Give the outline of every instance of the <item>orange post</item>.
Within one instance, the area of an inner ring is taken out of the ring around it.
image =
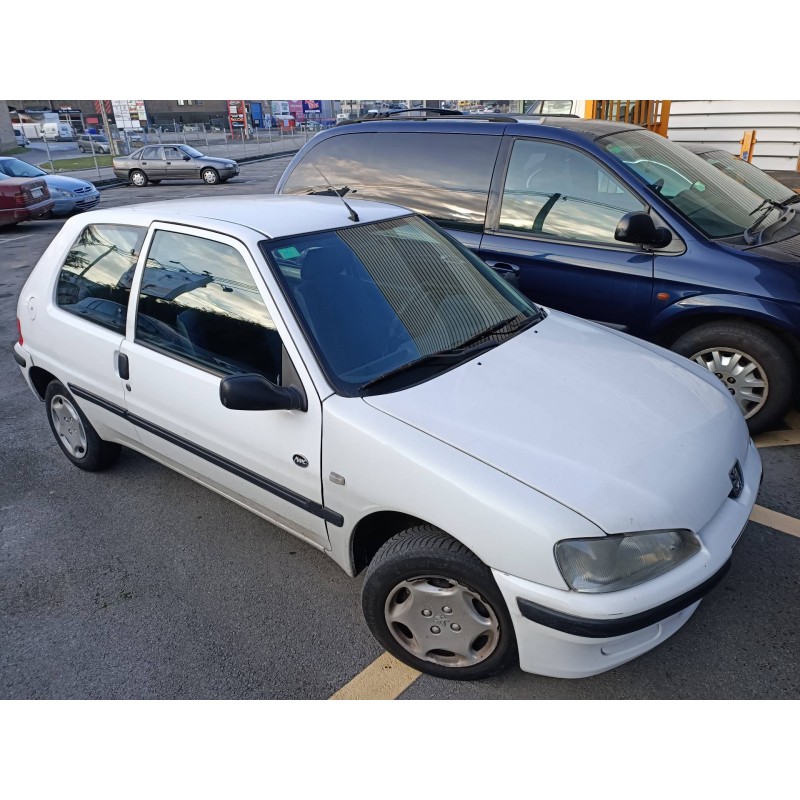
[[[744,161],[751,163],[752,161],[753,150],[754,146],[757,141],[756,136],[756,130],[745,131],[743,137],[740,141],[741,148],[739,158]]]

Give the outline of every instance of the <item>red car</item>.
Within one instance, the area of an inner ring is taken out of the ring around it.
[[[45,181],[41,179],[33,179],[13,178],[0,173],[0,227],[12,226],[22,221],[41,217],[46,215],[53,207],[56,202],[52,199]]]

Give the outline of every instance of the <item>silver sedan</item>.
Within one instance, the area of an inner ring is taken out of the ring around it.
[[[113,168],[115,176],[127,180],[136,186],[144,186],[149,182],[158,185],[162,180],[201,179],[209,185],[224,182],[239,174],[239,166],[235,160],[210,157],[187,145],[176,144],[174,145],[148,145],[137,150],[127,156],[113,158]]]

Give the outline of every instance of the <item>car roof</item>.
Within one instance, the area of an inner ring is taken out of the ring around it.
[[[373,201],[347,200],[347,204],[356,212],[359,218],[358,223],[349,218],[349,211],[340,198],[325,196],[306,196],[246,195],[221,198],[194,198],[186,200],[160,201],[88,212],[80,215],[84,221],[127,223],[147,226],[155,221],[203,225],[204,221],[213,220],[247,227],[269,238],[276,238],[334,229],[394,218],[413,213],[404,207]]]
[[[524,125],[536,126],[540,129],[557,128],[572,131],[591,139],[623,131],[641,131],[646,130],[641,126],[612,121],[585,119],[568,116],[557,116],[492,114],[480,115],[412,116],[391,116],[344,121],[327,131],[323,136],[342,131],[354,132],[358,130],[383,130],[390,124],[393,131],[401,130],[405,125],[413,124],[417,130],[421,127],[431,130],[440,130],[445,129],[449,132],[488,132],[516,134],[525,135]]]

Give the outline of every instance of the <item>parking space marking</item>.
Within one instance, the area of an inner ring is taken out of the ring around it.
[[[23,239],[28,238],[33,234],[26,234],[24,235],[0,240],[0,243],[4,243],[13,241],[17,241]]]
[[[779,446],[796,445],[800,444],[800,430],[786,430],[782,431],[774,431],[760,434],[753,439],[757,447],[761,448]]]
[[[758,505],[755,505],[750,516],[750,520],[795,537],[800,538],[800,520]]]
[[[380,657],[329,698],[333,700],[392,700],[396,698],[404,691],[422,674],[396,659],[388,653],[383,653]]]

